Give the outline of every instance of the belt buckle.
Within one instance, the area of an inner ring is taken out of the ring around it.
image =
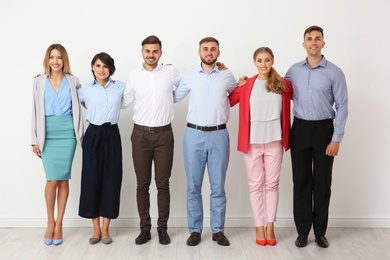
[[[153,127],[147,127],[148,132],[154,134],[152,133],[157,133],[151,128]]]

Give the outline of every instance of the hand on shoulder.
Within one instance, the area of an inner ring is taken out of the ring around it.
[[[246,84],[246,80],[249,78],[247,76],[243,76],[239,78],[238,83],[238,87],[242,86]]]

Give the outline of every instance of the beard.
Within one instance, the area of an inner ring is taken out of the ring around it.
[[[202,63],[206,64],[207,65],[212,65],[216,63],[217,59],[218,58],[215,58],[210,61],[206,60],[208,59],[202,58],[201,59]]]

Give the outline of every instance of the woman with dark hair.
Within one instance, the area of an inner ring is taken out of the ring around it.
[[[89,240],[89,244],[95,244],[101,241],[105,244],[110,244],[112,239],[109,233],[109,227],[111,219],[116,219],[119,214],[121,185],[122,181],[122,152],[120,132],[117,124],[119,119],[122,100],[125,87],[125,83],[118,81],[113,81],[111,78],[115,71],[114,59],[106,53],[102,52],[95,55],[91,63],[92,72],[95,80],[92,82],[82,87],[79,91],[80,102],[87,109],[86,116],[86,120],[89,124],[85,134],[83,145],[83,154],[79,216],[92,219],[94,229],[94,233]],[[102,228],[100,226],[100,217],[104,218]]]
[[[62,224],[69,192],[69,179],[71,179],[71,171],[76,145],[76,141],[81,144],[84,132],[82,115],[80,112],[80,106],[77,93],[77,89],[81,87],[78,78],[72,75],[67,52],[65,48],[59,44],[51,44],[47,50],[43,62],[44,74],[35,78],[33,84],[32,123],[31,129],[32,149],[33,153],[42,160],[46,176],[45,196],[48,219],[47,228],[43,240],[46,245],[58,245],[62,243]],[[57,218],[54,217],[54,212],[57,205]]]
[[[260,245],[276,245],[276,240],[274,230],[279,194],[279,178],[283,157],[283,147],[286,152],[289,148],[290,118],[290,104],[292,96],[292,89],[290,83],[279,75],[273,67],[274,61],[274,56],[272,50],[267,47],[261,47],[254,52],[253,57],[254,63],[259,73],[250,78],[246,79],[246,83],[242,86],[235,89],[229,96],[231,107],[240,102],[239,113],[238,150],[244,153],[244,160],[247,170],[247,175],[250,192],[250,199],[255,220],[256,230],[256,243]],[[266,230],[264,230],[264,207],[266,210],[266,217],[267,221]],[[265,208],[263,204],[263,191],[265,194]]]

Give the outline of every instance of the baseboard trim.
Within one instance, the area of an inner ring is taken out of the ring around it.
[[[328,227],[340,227],[363,228],[390,228],[390,219],[386,218],[329,218],[329,222]],[[40,218],[0,218],[0,228],[33,227],[46,227],[47,220]],[[252,217],[241,217],[239,218],[230,217],[226,218],[225,227],[254,227],[254,222]],[[132,217],[122,217],[111,221],[111,227],[139,227],[139,219]],[[91,227],[91,220],[80,218],[64,218],[64,227]],[[169,221],[169,227],[187,227],[187,222],[186,218],[178,217],[171,217]],[[294,222],[292,218],[278,218],[275,227],[294,227]],[[210,219],[205,217],[204,222],[204,226],[209,227]],[[155,225],[157,219],[152,219],[152,223]]]

